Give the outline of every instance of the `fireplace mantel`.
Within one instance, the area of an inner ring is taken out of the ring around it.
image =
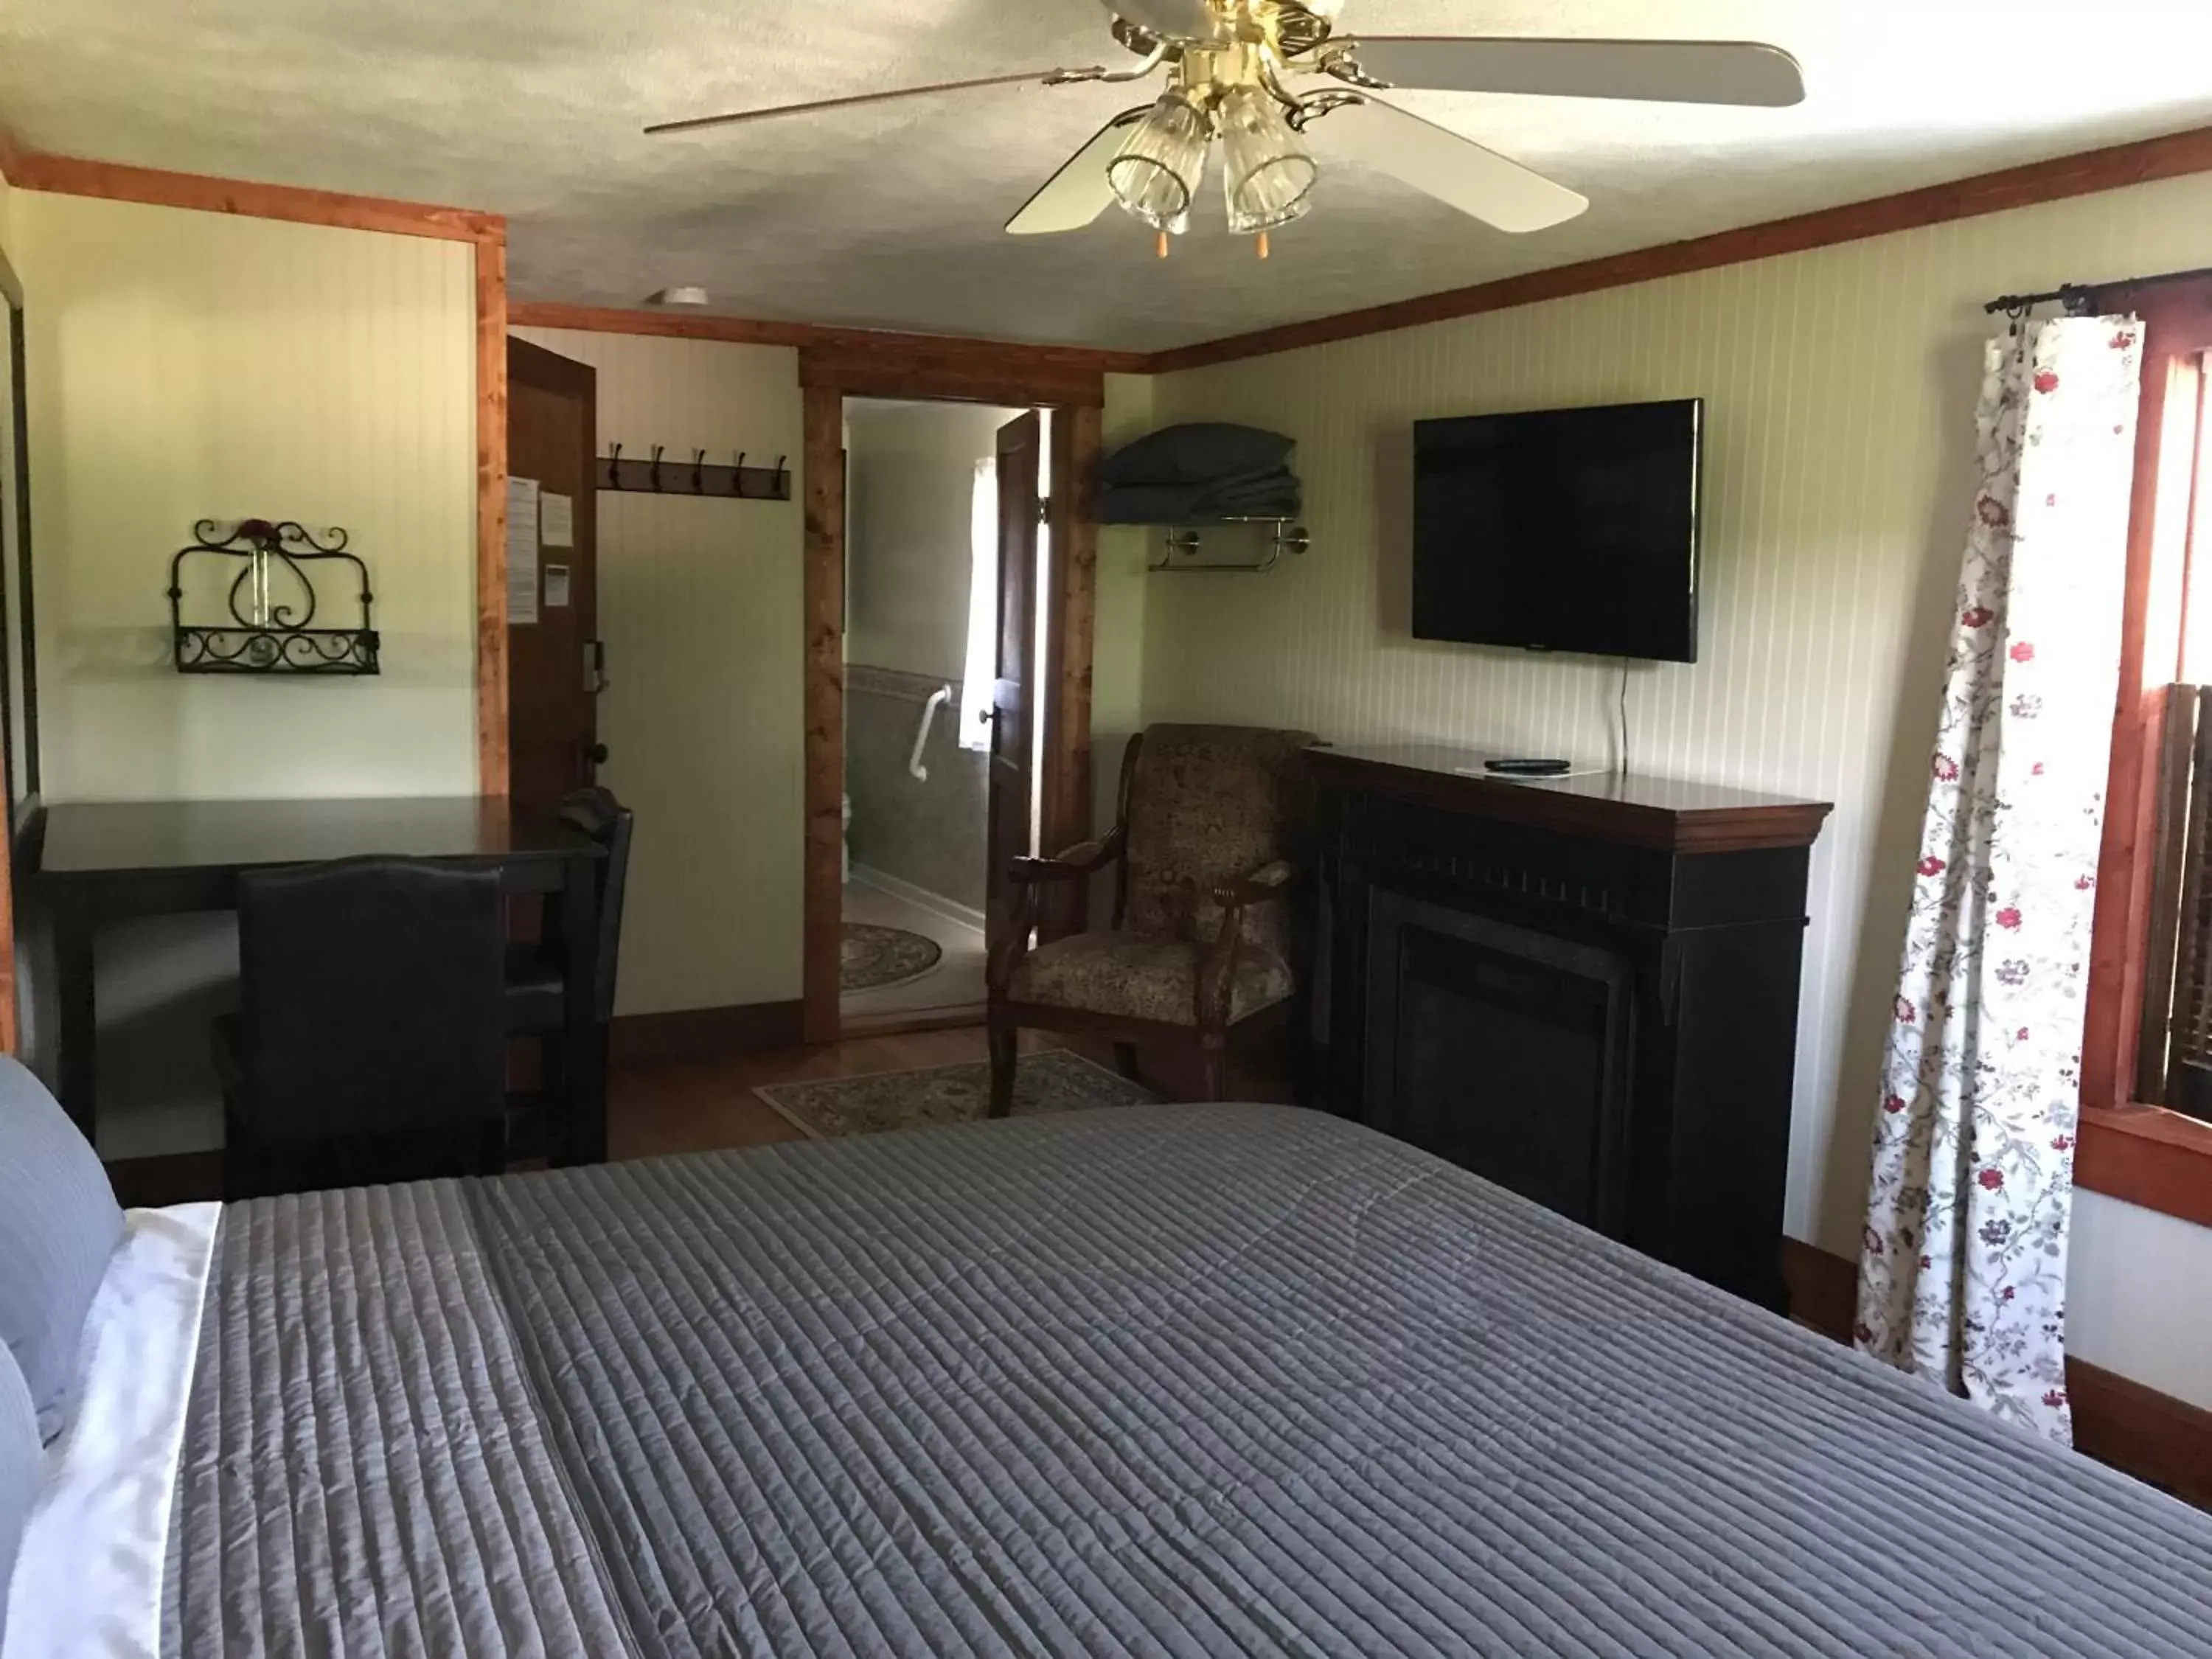
[[[1809,857],[1829,805],[1690,781],[1609,773],[1520,781],[1483,773],[1481,751],[1408,744],[1313,750],[1331,900],[1331,1051],[1340,1100],[1370,1125],[1419,1142],[1699,1276],[1771,1305],[1781,1300],[1779,1259]]]

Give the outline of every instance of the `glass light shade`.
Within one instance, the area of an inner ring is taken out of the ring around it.
[[[1149,114],[1133,129],[1107,167],[1108,179],[1122,208],[1158,229],[1180,234],[1187,227],[1188,210],[1202,182],[1212,129],[1204,112],[1177,91],[1164,94]]]
[[[1288,222],[1306,212],[1319,169],[1297,134],[1290,127],[1277,100],[1259,88],[1246,86],[1233,90],[1222,102],[1218,118],[1224,143],[1224,188],[1230,229],[1239,234],[1254,234]]]

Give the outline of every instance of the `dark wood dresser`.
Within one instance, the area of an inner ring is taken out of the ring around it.
[[[1725,1288],[1777,1308],[1784,1304],[1779,1266],[1809,856],[1830,805],[1667,779],[1607,774],[1517,782],[1484,774],[1481,754],[1432,744],[1316,749],[1314,752],[1329,902],[1331,1055],[1338,1095],[1348,1112]]]

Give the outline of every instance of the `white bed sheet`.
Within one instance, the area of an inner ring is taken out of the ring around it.
[[[88,1310],[81,1356],[82,1393],[67,1429],[46,1451],[40,1492],[26,1527],[11,1583],[1,1659],[159,1659],[163,1584],[173,1491],[221,1204],[205,1203],[126,1212],[126,1231]]]

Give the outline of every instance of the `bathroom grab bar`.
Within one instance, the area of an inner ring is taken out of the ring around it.
[[[950,685],[946,684],[933,691],[924,704],[908,765],[910,775],[918,781],[927,781],[929,774],[922,758],[938,708],[950,702],[954,694]]]

